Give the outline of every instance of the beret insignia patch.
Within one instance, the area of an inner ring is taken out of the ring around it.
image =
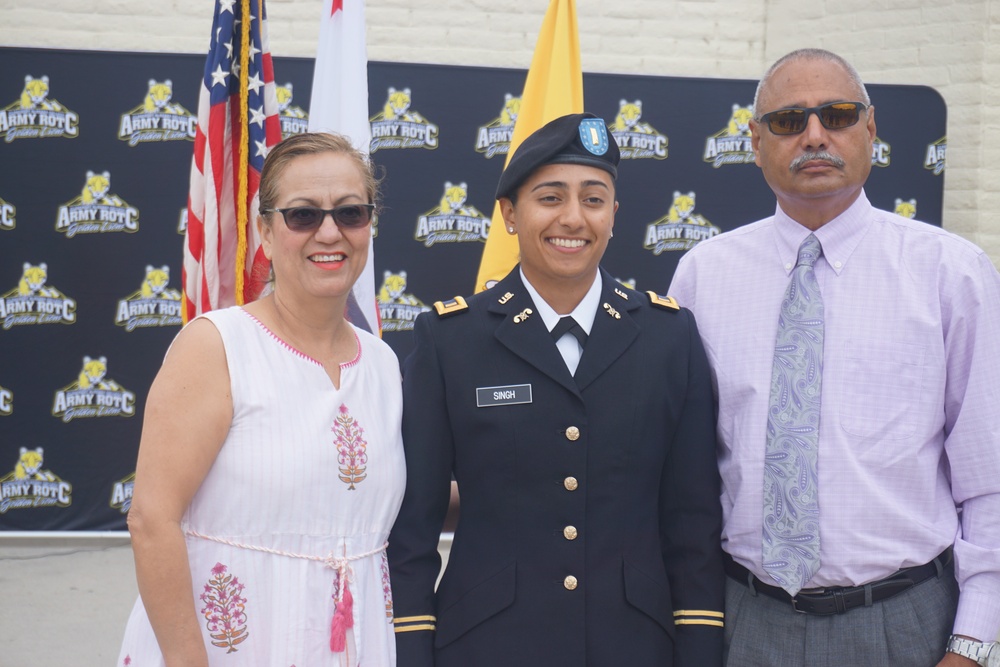
[[[580,121],[579,132],[581,141],[585,149],[594,155],[599,156],[603,155],[608,151],[609,145],[609,140],[605,124],[603,120],[599,118],[586,118]]]

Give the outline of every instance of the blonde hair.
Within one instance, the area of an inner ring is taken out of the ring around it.
[[[323,133],[305,133],[291,136],[278,144],[268,153],[261,174],[259,189],[259,211],[266,224],[270,225],[269,217],[263,211],[275,208],[279,194],[278,189],[280,178],[289,163],[297,157],[328,152],[344,154],[355,162],[363,178],[368,202],[379,206],[381,195],[379,188],[382,180],[368,156],[354,147],[349,138],[342,135],[322,132]]]

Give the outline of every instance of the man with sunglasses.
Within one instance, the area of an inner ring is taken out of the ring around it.
[[[710,362],[717,399],[724,522],[722,538],[727,557],[726,645],[728,666],[803,666],[957,667],[988,664],[1000,622],[1000,276],[987,255],[973,244],[935,227],[873,208],[864,194],[876,129],[875,110],[856,70],[839,56],[815,48],[785,55],[768,70],[758,86],[751,125],[755,161],[778,200],[774,215],[699,244],[681,260],[669,292],[695,313]]]

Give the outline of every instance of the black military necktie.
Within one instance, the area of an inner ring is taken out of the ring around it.
[[[586,342],[588,335],[576,321],[572,316],[563,316],[550,332],[554,341],[558,341],[568,332],[577,339],[581,347],[585,347]]]

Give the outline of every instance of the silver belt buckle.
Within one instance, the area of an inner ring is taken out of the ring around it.
[[[793,609],[796,613],[803,614],[807,614],[808,612],[804,610],[800,610],[797,606],[797,595],[792,597],[791,598],[791,605]]]

